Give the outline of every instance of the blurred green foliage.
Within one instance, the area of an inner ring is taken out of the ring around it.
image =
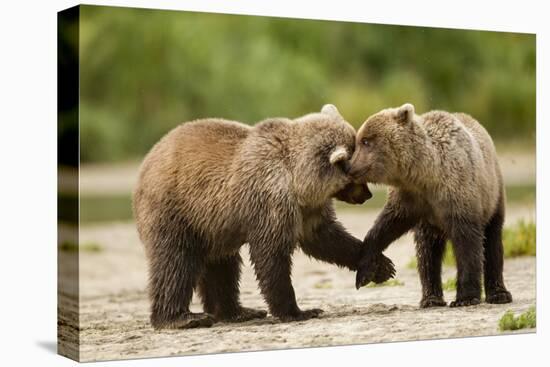
[[[496,138],[533,138],[535,130],[535,35],[321,21],[108,7],[82,6],[81,11],[80,36],[80,85],[81,161],[110,161],[142,157],[162,135],[179,123],[201,117],[222,117],[252,124],[266,117],[279,116],[295,117],[319,109],[325,103],[334,103],[351,123],[358,127],[367,116],[383,108],[412,101],[419,112],[437,109],[468,112],[481,121]]]
[[[513,227],[504,229],[503,233],[504,251],[504,257],[509,258],[509,257],[528,256],[536,256],[536,224],[533,222],[528,222],[522,219]]]

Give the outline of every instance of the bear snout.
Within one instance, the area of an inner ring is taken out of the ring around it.
[[[346,202],[350,204],[362,204],[373,196],[370,190],[366,184],[360,184],[352,182],[346,185],[343,189],[336,193],[334,197],[339,200]]]
[[[368,170],[367,167],[359,167],[361,166],[351,164],[347,173],[352,179],[355,182],[359,183],[365,181],[364,178]]]

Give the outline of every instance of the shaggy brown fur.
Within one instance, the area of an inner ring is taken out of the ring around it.
[[[346,173],[346,165],[354,149],[355,131],[340,115],[334,106],[326,105],[322,111],[293,120],[282,118],[267,119],[252,127],[236,122],[217,119],[198,120],[180,125],[168,134],[152,149],[143,162],[138,184],[134,194],[134,211],[138,229],[149,263],[149,291],[151,303],[151,323],[156,328],[182,328],[212,325],[217,320],[240,321],[265,317],[267,312],[242,307],[239,300],[239,282],[241,262],[239,250],[244,243],[248,243],[251,258],[262,294],[272,314],[284,321],[303,320],[319,316],[321,309],[301,311],[298,307],[291,281],[291,256],[298,244],[306,255],[356,271],[362,245],[361,241],[351,236],[335,219],[331,198],[336,197],[351,202],[362,203],[371,196],[366,184],[353,184]],[[394,275],[393,264],[386,257],[379,259],[380,268],[375,270],[377,281],[383,281]],[[201,297],[205,313],[196,314],[189,312],[189,304],[195,287]]]
[[[483,268],[486,297],[488,303],[507,303],[512,301],[511,294],[506,290],[503,279],[503,248],[501,236],[504,217],[505,192],[493,142],[487,132],[476,120],[466,114],[435,111],[416,116],[412,104],[406,104],[399,108],[384,110],[368,118],[358,132],[349,174],[359,181],[391,185],[388,201],[364,241],[365,249],[357,275],[356,288],[369,283],[374,276],[372,270],[376,257],[391,243],[409,230],[414,229],[419,271],[423,290],[421,307],[444,306],[441,280],[441,264],[446,240],[451,239],[457,263],[457,296],[450,306],[464,306],[478,304],[481,298],[481,279]]]

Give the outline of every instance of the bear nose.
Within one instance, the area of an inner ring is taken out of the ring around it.
[[[355,180],[359,178],[360,172],[361,170],[358,169],[357,162],[356,154],[354,154],[348,162],[347,169],[347,173],[351,178]]]
[[[350,165],[349,169],[348,169],[347,173],[353,180],[357,180],[360,179],[360,170],[359,170],[354,167]]]
[[[362,185],[361,188],[361,196],[360,194],[356,201],[357,204],[362,204],[373,196],[370,190],[367,185]]]
[[[351,168],[350,162],[349,160],[345,160],[341,162],[341,167],[342,171],[347,175],[350,170],[350,166]]]

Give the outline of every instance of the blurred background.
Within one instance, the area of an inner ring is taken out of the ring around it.
[[[467,112],[479,120],[494,137],[505,170],[509,200],[534,201],[535,133],[535,35],[466,30],[458,30],[356,23],[122,8],[81,6],[79,42],[80,76],[80,143],[82,209],[81,218],[84,222],[132,218],[128,199],[140,161],[156,141],[179,123],[203,117],[221,117],[253,124],[267,117],[281,116],[296,117],[319,109],[325,103],[335,104],[347,120],[358,128],[367,116],[383,108],[412,102],[419,114],[434,109]],[[381,207],[385,195],[376,195],[364,208]],[[74,136],[69,124],[60,124],[60,136]]]

